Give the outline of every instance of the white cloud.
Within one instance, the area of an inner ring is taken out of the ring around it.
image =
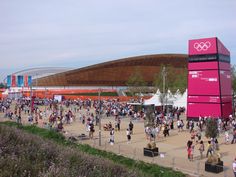
[[[192,38],[197,38],[213,36],[218,36],[221,40],[231,52],[232,63],[236,63],[236,45],[234,40],[236,37],[236,23],[234,23],[236,14],[236,0],[230,0],[225,1],[219,0],[188,0],[172,0],[168,1],[162,0],[123,0],[115,1],[105,0],[95,1],[73,0],[45,0],[39,1],[23,0],[19,1],[15,0],[10,1],[6,0],[0,1],[0,56],[1,64],[0,68],[1,72],[10,72],[14,69],[42,66],[56,65],[65,66],[74,66],[79,67],[118,58],[136,55],[159,53],[187,53],[187,41]]]

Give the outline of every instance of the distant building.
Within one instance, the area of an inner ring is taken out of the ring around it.
[[[153,55],[149,55],[133,57],[116,60],[111,61],[93,65],[77,69],[65,71],[60,72],[43,77],[38,75],[33,80],[33,86],[50,87],[68,87],[85,86],[126,86],[127,81],[130,76],[138,69],[142,75],[147,84],[151,86],[153,82],[155,74],[159,72],[162,65],[171,65],[177,69],[181,70],[187,67],[187,61],[188,55],[182,54],[157,54]]]

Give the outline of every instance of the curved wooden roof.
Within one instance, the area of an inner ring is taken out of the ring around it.
[[[182,70],[182,68],[187,67],[187,55],[183,54],[157,54],[153,55],[138,56],[110,61],[81,68],[60,73],[37,79],[37,86],[125,86],[128,79],[133,73],[137,68],[141,73],[145,81],[150,85],[152,84],[155,74],[160,71],[160,66],[165,65],[171,65],[178,70]],[[36,83],[34,80],[34,86]]]

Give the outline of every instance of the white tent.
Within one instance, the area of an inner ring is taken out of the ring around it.
[[[7,96],[9,94],[9,90],[7,88],[3,93],[2,91],[2,95],[3,95]]]
[[[144,100],[144,105],[148,105],[153,104],[156,106],[161,106],[162,105],[160,101],[160,95],[154,94],[153,97],[149,98],[151,99]]]
[[[175,101],[174,102],[174,106],[177,107],[183,107],[187,108],[187,89],[182,96],[178,99]]]
[[[176,100],[175,101],[180,99],[182,96],[182,95],[179,90],[179,89],[175,92],[174,96]]]
[[[160,100],[160,98],[161,94],[159,90],[157,90],[157,91],[150,99],[144,100],[144,105],[148,105],[153,104],[156,106],[162,106],[162,104]],[[165,105],[173,105],[173,99],[172,101],[173,95],[169,92],[167,95],[167,102],[166,100]]]
[[[160,94],[159,88],[156,93],[150,98],[146,100],[144,100],[144,105],[148,105],[153,104],[156,106],[161,106],[162,105],[160,101],[160,97],[161,93]]]
[[[172,94],[170,90],[168,90],[167,93],[166,98],[167,96],[168,103],[173,103],[171,105],[174,103],[172,102],[176,100],[176,99],[175,95]]]

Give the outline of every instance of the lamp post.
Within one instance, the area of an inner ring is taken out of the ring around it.
[[[165,89],[166,75],[166,70],[165,65],[162,70],[163,84],[163,95],[162,93],[163,97],[163,114],[165,111],[165,101],[166,97],[165,93]]]
[[[32,85],[30,85],[30,117],[33,118],[33,105],[34,103],[32,89]]]
[[[99,102],[99,146],[101,146],[101,90],[100,88],[98,93],[99,95],[98,96],[99,100],[98,104]]]
[[[47,90],[45,86],[45,88],[44,101],[45,113],[45,117],[47,117],[46,110],[46,94]]]

